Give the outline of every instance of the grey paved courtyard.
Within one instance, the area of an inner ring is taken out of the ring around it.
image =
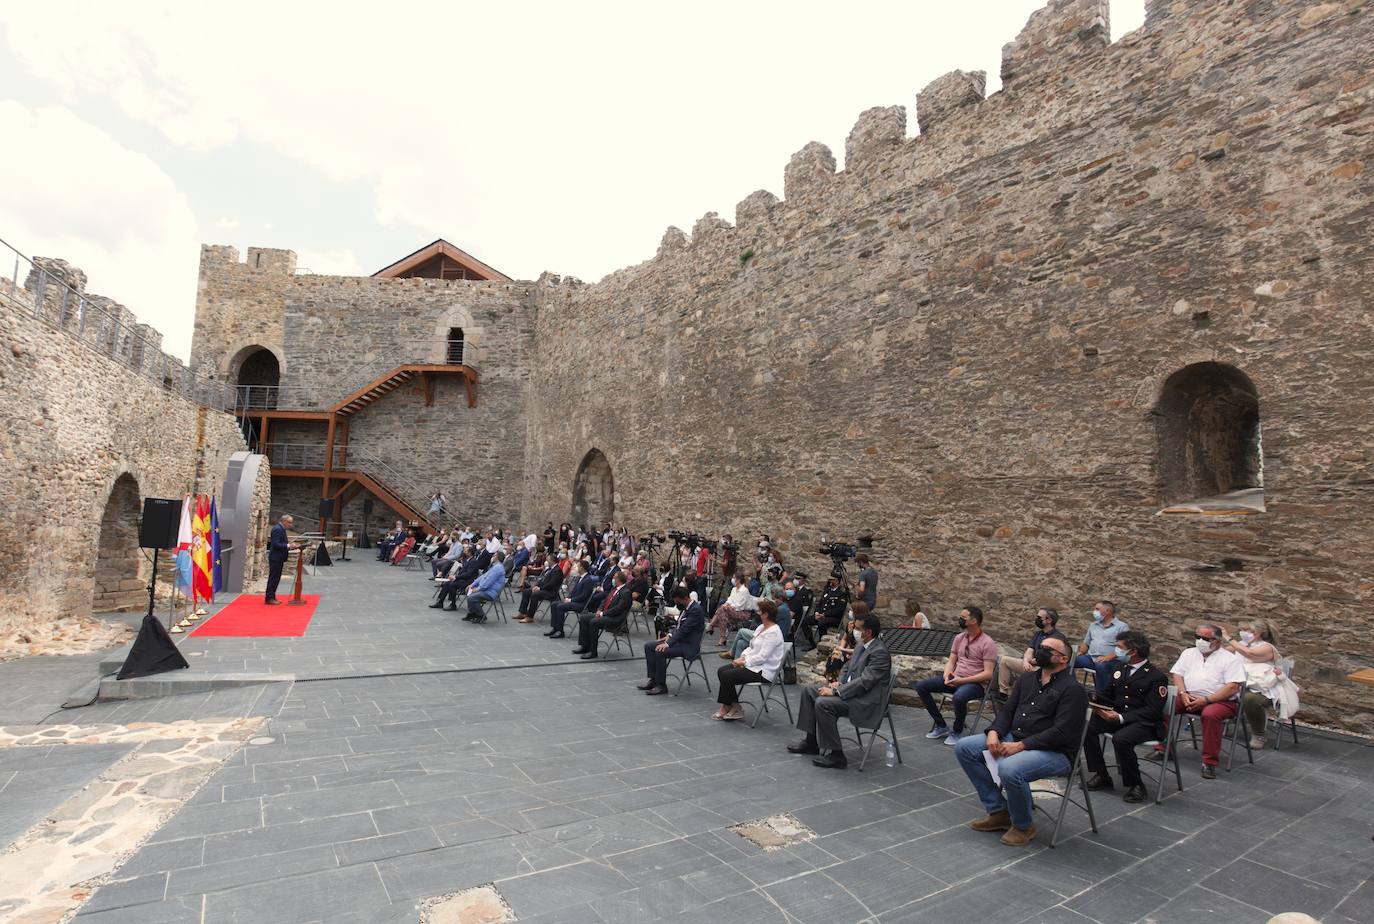
[[[305,637],[292,639],[188,639],[183,644],[198,672],[250,671],[293,674],[296,681],[94,706],[49,717],[48,722],[84,725],[269,715],[258,744],[246,744],[90,898],[78,920],[103,922],[259,921],[414,922],[423,899],[493,882],[519,922],[634,922],[1177,921],[1258,922],[1282,911],[1302,911],[1329,922],[1374,921],[1374,752],[1367,742],[1308,733],[1296,749],[1270,750],[1212,783],[1199,780],[1196,754],[1184,752],[1185,791],[1157,806],[1131,807],[1109,793],[1094,798],[1101,831],[1088,833],[1086,816],[1070,809],[1070,836],[1050,851],[1046,825],[1032,848],[1011,849],[964,826],[981,812],[949,748],[924,740],[925,714],[897,709],[905,764],[889,769],[878,755],[865,772],[821,770],[783,750],[797,736],[779,707],[751,728],[707,719],[715,704],[698,682],[679,697],[645,697],[632,687],[644,677],[640,660],[580,662],[567,641],[548,641],[540,625],[469,625],[428,608],[423,577],[362,559],[327,570],[308,584],[324,598]],[[107,744],[0,749],[0,836],[12,840],[124,752]],[[0,663],[0,726],[36,722],[91,678],[98,657]],[[787,812],[816,836],[767,851],[729,830],[735,824]]]

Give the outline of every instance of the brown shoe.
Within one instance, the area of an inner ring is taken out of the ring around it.
[[[1011,826],[1009,814],[1006,810],[988,814],[985,818],[971,822],[969,826],[974,830],[986,832],[998,832],[1008,830]]]
[[[1033,825],[1025,829],[1023,829],[1013,826],[1008,829],[1001,839],[1001,843],[1010,846],[1024,846],[1030,843],[1034,840],[1036,833],[1036,829]]]

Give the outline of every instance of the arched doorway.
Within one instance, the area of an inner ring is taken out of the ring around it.
[[[141,497],[137,481],[133,475],[126,473],[119,476],[112,488],[102,516],[96,558],[92,610],[96,613],[135,610],[147,604],[144,585],[146,580],[145,560],[140,552],[138,535],[141,510]]]
[[[572,523],[579,525],[586,524],[594,526],[614,521],[614,485],[610,462],[599,449],[591,449],[583,459],[574,478],[572,510]]]
[[[277,388],[280,382],[280,366],[275,354],[264,348],[248,348],[252,351],[247,353],[239,364],[234,384],[239,387],[239,403],[240,407],[261,408],[275,408],[277,403]]]
[[[1263,487],[1262,447],[1258,392],[1252,381],[1238,368],[1214,361],[1190,364],[1168,376],[1154,410],[1158,452],[1157,461],[1161,499],[1168,505]]]
[[[446,363],[451,364],[462,364],[464,360],[464,333],[462,327],[451,327],[448,332],[446,343]]]

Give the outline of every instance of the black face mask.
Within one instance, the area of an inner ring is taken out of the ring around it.
[[[1037,648],[1034,654],[1034,660],[1037,666],[1043,669],[1050,669],[1053,665],[1053,660],[1055,652],[1047,646],[1042,646]]]
[[[960,630],[966,630],[968,626],[968,621],[961,618],[958,623]]]
[[[1043,617],[1037,616],[1034,621],[1036,628],[1040,630],[1045,630],[1045,621]]]

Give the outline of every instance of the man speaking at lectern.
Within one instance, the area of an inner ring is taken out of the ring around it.
[[[291,547],[289,543],[287,531],[293,524],[293,517],[288,514],[282,516],[277,524],[272,527],[268,551],[269,573],[266,587],[265,604],[273,605],[280,604],[275,595],[281,578],[283,568],[289,557]]]

